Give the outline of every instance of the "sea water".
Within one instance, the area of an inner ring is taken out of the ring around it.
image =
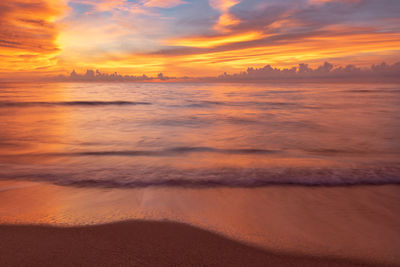
[[[320,185],[400,184],[400,84],[326,84],[316,83],[264,84],[217,83],[213,84],[199,83],[0,83],[0,179],[15,179],[44,181],[61,185],[108,187],[176,186],[205,187],[225,186],[234,187],[253,187],[274,184]]]

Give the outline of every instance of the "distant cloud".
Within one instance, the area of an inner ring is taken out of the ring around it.
[[[289,81],[294,79],[298,80],[299,79],[307,81],[316,80],[316,79],[323,80],[342,81],[355,80],[360,81],[364,80],[368,81],[373,80],[385,81],[386,80],[391,81],[395,80],[400,82],[400,62],[390,65],[383,63],[377,65],[373,65],[369,68],[361,68],[354,65],[339,66],[335,67],[330,62],[326,62],[323,64],[313,69],[308,66],[308,64],[300,63],[297,67],[287,68],[275,68],[269,65],[267,65],[261,68],[248,68],[246,71],[234,74],[229,74],[225,73],[219,76],[214,80],[219,81],[265,81],[272,80]]]
[[[61,82],[138,82],[143,81],[141,82],[148,81],[165,81],[176,78],[172,77],[164,76],[164,74],[160,73],[155,77],[151,77],[144,75],[139,76],[129,75],[122,75],[115,72],[110,74],[106,73],[103,73],[98,70],[94,71],[95,70],[88,70],[82,74],[78,74],[74,69],[69,76],[61,75],[46,78],[46,80]]]
[[[140,82],[153,81],[151,82],[166,81],[195,82],[257,82],[276,81],[285,82],[294,80],[299,81],[314,81],[318,80],[325,81],[343,82],[352,81],[369,81],[373,80],[383,82],[387,81],[392,82],[400,82],[400,62],[390,65],[383,63],[366,68],[361,68],[351,64],[344,66],[336,66],[326,61],[325,63],[312,69],[308,64],[300,63],[297,67],[287,68],[277,68],[267,65],[261,68],[254,68],[250,67],[245,71],[238,73],[231,74],[225,73],[221,75],[213,77],[170,77],[160,73],[155,77],[151,77],[144,75],[139,76],[131,75],[121,75],[116,72],[109,74],[98,71],[88,70],[82,74],[77,74],[74,69],[69,76],[60,75],[55,77],[48,77],[46,80],[62,82]]]

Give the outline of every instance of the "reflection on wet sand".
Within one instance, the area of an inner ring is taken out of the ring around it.
[[[277,186],[248,189],[236,188],[195,189],[170,187],[126,189],[96,189],[65,187],[27,182],[2,181],[0,185],[0,223],[13,223],[22,224],[40,223],[62,225],[74,225],[97,224],[131,219],[168,220],[182,222],[221,233],[230,237],[255,244],[271,250],[320,255],[328,255],[380,262],[400,263],[398,252],[400,247],[400,209],[400,186],[370,186],[348,187],[313,187]]]

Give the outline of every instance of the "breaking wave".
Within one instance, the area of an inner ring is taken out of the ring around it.
[[[133,166],[121,168],[94,168],[66,167],[54,166],[47,168],[32,169],[31,167],[14,169],[1,166],[0,179],[18,179],[50,182],[56,184],[66,186],[93,187],[128,188],[155,186],[194,187],[258,187],[272,185],[330,186],[363,185],[400,184],[400,166],[383,166],[351,168],[245,168],[226,167],[222,168],[201,168],[183,169],[155,166]]]

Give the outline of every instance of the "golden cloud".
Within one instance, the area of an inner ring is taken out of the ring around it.
[[[62,4],[55,3],[55,1],[39,0],[15,0],[13,1],[4,1],[0,2],[0,56],[2,60],[0,71],[4,72],[16,70],[25,70],[41,68],[52,64],[52,58],[58,50],[56,42],[58,32],[58,28],[54,22],[57,16],[61,14],[62,9],[64,8]]]

